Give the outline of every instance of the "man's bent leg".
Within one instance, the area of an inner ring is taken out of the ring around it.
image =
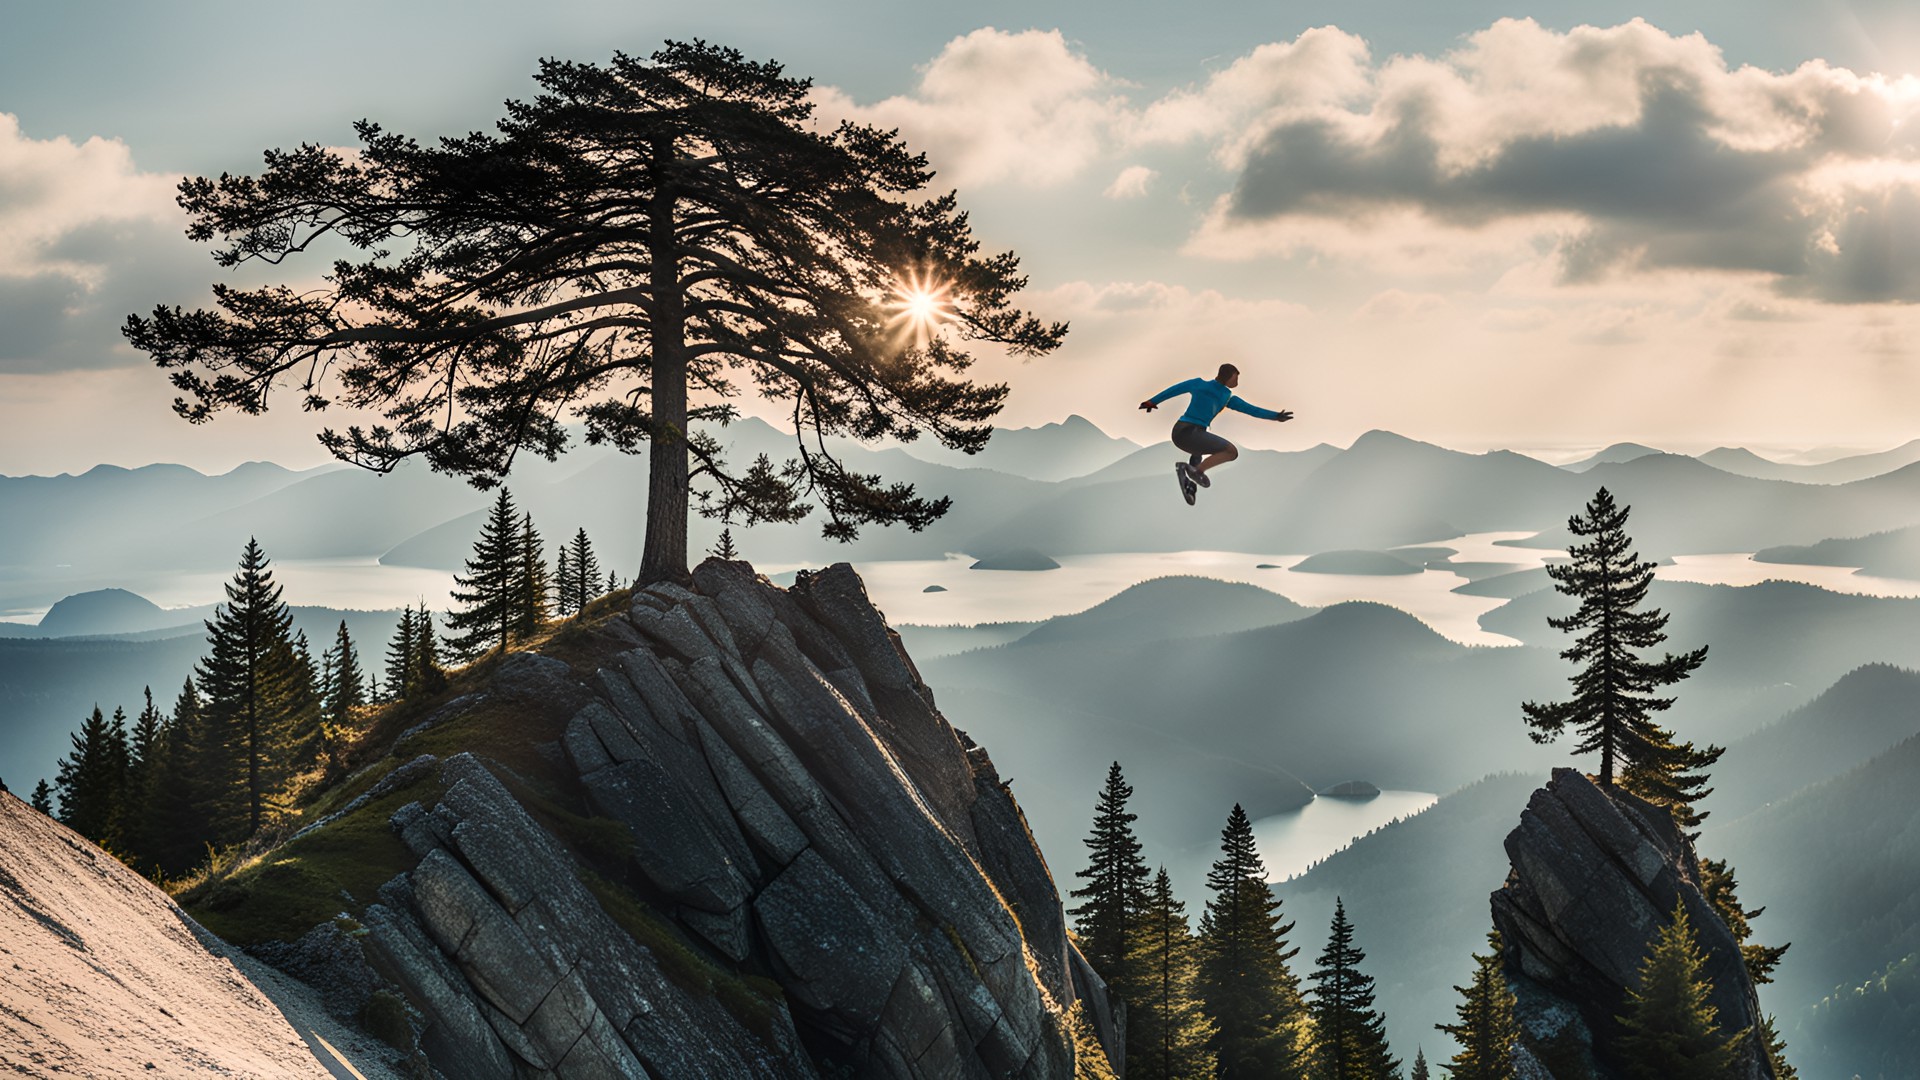
[[[1224,449],[1208,456],[1195,467],[1196,471],[1203,474],[1213,468],[1237,459],[1238,453],[1237,448],[1230,443]]]

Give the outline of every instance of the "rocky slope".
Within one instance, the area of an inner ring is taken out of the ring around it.
[[[1637,985],[1640,965],[1655,934],[1670,921],[1677,902],[1685,907],[1707,961],[1703,972],[1714,988],[1711,997],[1722,1031],[1759,1030],[1761,1009],[1735,940],[1700,890],[1695,849],[1666,812],[1616,788],[1602,789],[1576,770],[1561,768],[1534,795],[1505,844],[1512,868],[1506,884],[1492,895],[1493,919],[1506,944],[1506,973],[1515,993],[1522,1033],[1519,1076],[1557,1080],[1614,1080],[1621,1075],[1607,1048],[1620,1030],[1616,1017],[1625,1011],[1626,987]],[[1773,1080],[1774,1075],[1755,1038],[1748,1038],[1736,1074],[1743,1080]]]
[[[844,563],[777,589],[742,563],[706,562],[688,588],[663,584],[635,593],[630,611],[573,640],[566,657],[513,655],[482,688],[453,698],[396,742],[393,767],[354,802],[286,847],[295,852],[374,807],[386,814],[411,863],[352,919],[326,922],[295,944],[267,948],[284,965],[328,985],[356,983],[356,941],[372,973],[341,1005],[360,1009],[377,986],[405,997],[418,1047],[441,1074],[466,1080],[531,1076],[776,1077],[1072,1077],[1077,1056],[1068,1013],[1079,1004],[1099,1041],[1119,1057],[1120,1031],[1101,984],[1068,938],[1055,882],[986,752],[949,726],[857,576]],[[528,732],[553,732],[532,761],[514,762],[493,741],[448,735],[484,716]]]
[[[111,1077],[271,1076],[276,1077],[388,1077],[377,1061],[379,1048],[366,1046],[314,1008],[309,1016],[276,986],[261,987],[159,889],[77,834],[27,806],[0,786],[0,1064],[8,1075]]]

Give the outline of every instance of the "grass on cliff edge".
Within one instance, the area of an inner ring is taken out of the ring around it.
[[[341,915],[356,919],[376,898],[378,887],[418,862],[387,824],[393,812],[415,799],[429,805],[443,792],[437,781],[429,778],[377,799],[304,837],[268,845],[244,844],[215,854],[201,871],[168,886],[178,903],[210,931],[236,945],[295,940],[320,923]],[[459,696],[483,689],[502,659],[498,651],[448,674],[448,687],[429,698],[384,704],[371,709],[361,737],[349,757],[350,773],[300,792],[283,826],[285,836],[344,808],[399,765],[425,752],[443,758],[467,751],[507,764],[514,772],[507,785],[545,827],[593,863],[622,855],[622,838],[605,820],[574,812],[559,769],[537,747],[559,738],[569,717],[485,700],[406,740],[398,737]],[[631,593],[624,590],[596,599],[583,614],[554,624],[513,650],[537,652],[564,661],[583,680],[621,649],[600,627],[625,609]]]

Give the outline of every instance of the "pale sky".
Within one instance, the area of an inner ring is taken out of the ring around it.
[[[221,272],[182,233],[172,189],[182,174],[255,171],[266,147],[350,143],[356,118],[424,138],[490,126],[504,98],[528,95],[539,56],[595,61],[691,36],[732,45],[814,79],[820,112],[898,128],[956,189],[989,249],[1018,251],[1032,280],[1023,306],[1074,325],[1065,347],[1044,360],[984,367],[1014,387],[1003,424],[1028,426],[1078,413],[1143,443],[1165,438],[1166,414],[1139,414],[1139,399],[1228,358],[1243,367],[1242,396],[1299,414],[1288,426],[1228,417],[1222,431],[1247,445],[1290,449],[1382,428],[1460,448],[1590,446],[1628,440],[1688,451],[1722,445],[1887,447],[1920,432],[1920,4],[1815,2],[1534,4],[1524,10],[1478,2],[805,4],[479,3],[412,4],[60,3],[0,0],[0,474],[20,475],[172,460],[215,472],[251,458],[317,464],[316,419],[292,409],[192,429],[172,416],[165,377],[120,342],[121,321],[160,302],[200,303]]]

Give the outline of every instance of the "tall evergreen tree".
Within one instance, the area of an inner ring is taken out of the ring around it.
[[[1771,973],[1779,964],[1790,945],[1770,946],[1749,943],[1753,932],[1750,921],[1764,913],[1765,908],[1744,909],[1737,894],[1738,882],[1726,861],[1701,858],[1699,862],[1702,892],[1725,923],[1739,945],[1746,968],[1756,985],[1771,982]]]
[[[126,746],[124,711],[116,710],[118,733],[97,704],[79,730],[70,734],[71,751],[57,762],[56,788],[59,794],[59,821],[96,843],[108,844],[124,793]]]
[[[1639,985],[1628,990],[1627,1013],[1618,1018],[1624,1029],[1612,1048],[1635,1080],[1730,1080],[1737,1075],[1736,1064],[1742,1043],[1753,1034],[1749,1028],[1728,1036],[1719,1027],[1716,1007],[1708,1000],[1712,989],[1704,973],[1705,959],[1698,946],[1684,904],[1676,903],[1672,921],[1660,930],[1641,966]]]
[[[687,520],[693,483],[709,485],[715,517],[794,521],[817,501],[829,539],[852,539],[861,525],[896,523],[924,529],[951,504],[849,469],[829,449],[838,437],[910,439],[925,431],[959,451],[984,446],[1007,388],[967,382],[969,340],[991,340],[1022,356],[1048,353],[1067,333],[1010,306],[1025,282],[1011,253],[983,254],[954,193],[925,194],[934,172],[892,132],[816,118],[811,83],[724,47],[673,41],[649,56],[618,54],[606,65],[543,60],[535,99],[512,103],[494,131],[454,139],[408,138],[362,122],[362,146],[345,152],[317,143],[269,156],[265,175],[186,179],[179,194],[195,240],[222,240],[221,263],[278,262],[305,250],[317,231],[349,238],[364,258],[334,261],[323,288],[219,288],[214,311],[163,306],[127,321],[125,335],[173,376],[181,415],[199,422],[224,409],[265,410],[273,386],[301,377],[306,408],[342,403],[381,414],[381,423],[321,435],[340,458],[385,471],[413,454],[485,488],[501,479],[522,451],[553,457],[568,444],[562,416],[584,419],[588,442],[648,453],[649,481],[641,578],[648,583],[687,576]],[[792,406],[795,459],[766,487],[727,463],[707,426],[738,415],[730,400],[748,378],[759,395]]]
[[[555,607],[559,617],[564,618],[577,613],[581,608],[575,604],[581,590],[579,585],[580,577],[573,571],[572,544],[561,544],[557,555],[554,575]]]
[[[306,634],[301,630],[296,632],[289,651],[293,674],[279,740],[283,771],[288,775],[298,774],[311,768],[320,758],[324,746],[323,723],[323,703],[319,688],[318,672]]]
[[[524,607],[519,598],[526,579],[519,565],[524,542],[509,491],[502,487],[476,541],[473,556],[465,562],[466,575],[455,575],[456,588],[451,595],[458,606],[447,618],[448,643],[466,657],[476,657],[496,647],[504,651]],[[391,666],[388,671],[389,697],[400,697]]]
[[[438,693],[446,686],[446,673],[440,662],[440,651],[432,616],[422,599],[414,620],[414,650],[410,670],[413,686],[416,693],[427,695]]]
[[[267,557],[256,540],[248,540],[234,579],[225,586],[226,601],[207,622],[208,652],[196,666],[194,680],[201,694],[208,752],[226,751],[238,758],[228,767],[207,778],[223,789],[213,799],[214,843],[230,843],[255,833],[264,825],[290,769],[298,764],[288,752],[297,727],[312,701],[312,672],[298,662],[291,633],[291,614],[272,575]]]
[[[335,764],[347,738],[355,725],[354,710],[367,703],[368,695],[358,653],[344,618],[339,624],[333,646],[322,656],[328,673],[323,692],[323,714],[325,751],[329,762]]]
[[[150,686],[143,689],[143,706],[131,729],[129,770],[119,832],[124,860],[143,872],[150,872],[157,843],[155,813],[162,793],[158,786],[159,770],[165,753],[168,719],[155,704]]]
[[[1141,856],[1141,846],[1131,828],[1137,817],[1125,808],[1134,790],[1125,781],[1118,761],[1111,764],[1104,787],[1097,798],[1092,830],[1084,842],[1089,850],[1089,865],[1075,875],[1087,883],[1069,893],[1083,902],[1071,909],[1088,960],[1109,983],[1123,988],[1129,984],[1128,956],[1132,924],[1142,905],[1149,872]]]
[[[1447,1066],[1452,1080],[1515,1080],[1512,1051],[1520,1036],[1515,1011],[1516,1000],[1504,976],[1504,944],[1497,930],[1488,934],[1489,954],[1474,954],[1475,972],[1467,987],[1453,987],[1463,998],[1455,1007],[1459,1023],[1435,1025],[1437,1029],[1451,1036],[1460,1047]]]
[[[1629,791],[1673,809],[1682,824],[1695,824],[1703,815],[1692,815],[1690,806],[1708,793],[1704,771],[1720,757],[1721,747],[1696,750],[1692,743],[1680,743],[1653,718],[1672,706],[1674,698],[1656,696],[1656,691],[1684,680],[1705,661],[1707,647],[1653,661],[1641,660],[1639,653],[1665,642],[1666,612],[1641,608],[1655,573],[1655,563],[1639,559],[1625,530],[1630,508],[1619,505],[1604,486],[1567,527],[1577,537],[1587,540],[1569,547],[1570,562],[1546,567],[1558,591],[1581,601],[1574,616],[1548,619],[1551,627],[1580,635],[1560,656],[1581,667],[1571,678],[1575,696],[1564,702],[1522,704],[1523,713],[1534,742],[1550,742],[1570,725],[1581,735],[1573,753],[1600,752],[1599,783],[1610,787],[1618,777]]]
[[[1409,1074],[1409,1080],[1431,1080],[1430,1070],[1424,1055],[1423,1047],[1417,1047],[1416,1055]]]
[[[1213,1059],[1207,1045],[1214,1032],[1196,993],[1197,943],[1188,925],[1184,904],[1174,896],[1168,873],[1161,867],[1146,892],[1145,903],[1134,922],[1130,961],[1131,976],[1124,997],[1126,1005],[1127,1075],[1134,1080],[1209,1080],[1214,1074]]]
[[[1400,1063],[1390,1056],[1382,1017],[1374,1008],[1374,979],[1358,969],[1366,954],[1353,944],[1354,927],[1345,914],[1342,899],[1336,896],[1336,909],[1331,925],[1328,944],[1318,959],[1319,966],[1310,974],[1312,1002],[1309,1012],[1314,1022],[1310,1072],[1314,1080],[1397,1080]]]
[[[30,805],[36,810],[45,815],[52,816],[53,812],[52,792],[45,778],[41,778],[37,783],[30,797]]]
[[[1197,989],[1206,1013],[1216,1028],[1212,1044],[1220,1080],[1302,1077],[1306,1017],[1297,979],[1286,964],[1300,951],[1286,946],[1294,924],[1281,922],[1280,900],[1273,895],[1255,846],[1251,823],[1241,806],[1235,804],[1222,835],[1222,855],[1209,870],[1206,883],[1213,894],[1201,917]]]
[[[168,719],[152,769],[154,792],[148,811],[154,836],[148,854],[160,878],[179,876],[193,867],[213,837],[214,807],[226,788],[233,759],[227,747],[209,746],[210,738],[197,689],[190,677],[185,680]]]
[[[572,599],[574,613],[583,611],[589,602],[602,593],[599,577],[600,567],[590,540],[583,527],[578,529],[574,537],[566,546],[571,552],[571,561],[573,569],[573,587],[576,591]]]
[[[416,617],[413,607],[403,608],[387,649],[386,660],[386,683],[388,700],[397,701],[404,700],[413,695],[419,649]]]
[[[513,636],[524,640],[537,633],[549,619],[551,583],[546,567],[543,540],[536,529],[530,513],[522,514],[515,606],[511,630]]]

